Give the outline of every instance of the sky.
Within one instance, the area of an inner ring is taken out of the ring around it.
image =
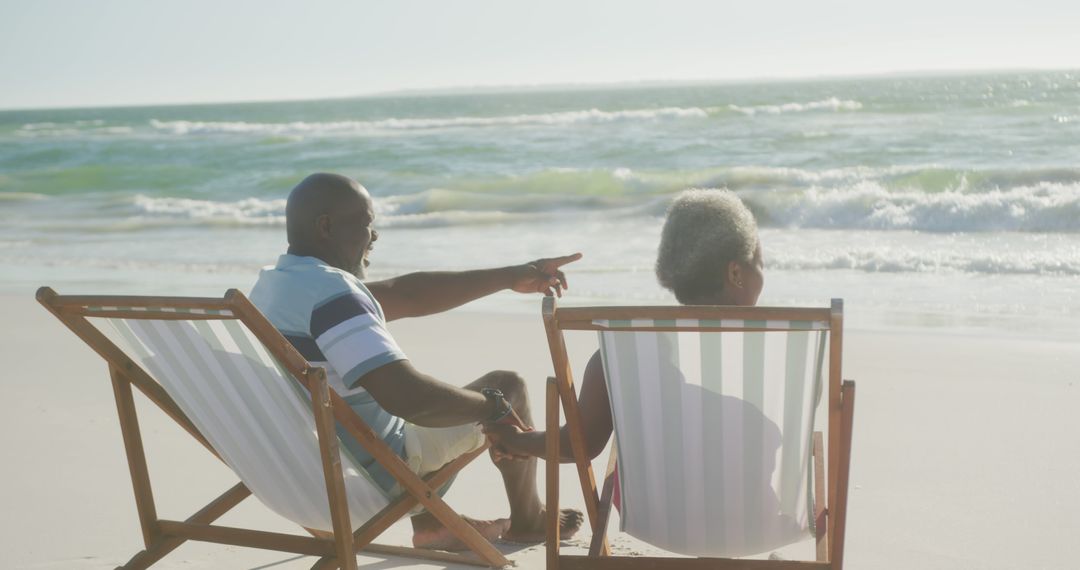
[[[736,2],[728,0],[547,0],[538,3],[513,0],[319,0],[287,2],[272,0],[0,0],[0,109],[330,98],[408,89],[669,80],[713,80],[858,75],[916,71],[1080,68],[1080,2],[1059,0],[893,0],[763,0]]]

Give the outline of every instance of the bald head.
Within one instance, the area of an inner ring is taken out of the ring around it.
[[[375,237],[371,227],[374,217],[371,198],[366,189],[353,179],[342,175],[329,173],[316,173],[307,177],[292,190],[287,201],[286,212],[287,235],[290,253],[317,257],[331,265],[358,275],[362,275],[367,251]]]
[[[329,173],[316,173],[307,177],[292,190],[287,201],[286,212],[287,235],[290,246],[307,246],[315,243],[316,221],[321,216],[334,214],[359,201],[370,202],[370,198],[366,190],[356,181],[346,176]]]

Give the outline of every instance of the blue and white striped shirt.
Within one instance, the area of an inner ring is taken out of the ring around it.
[[[326,368],[328,383],[395,452],[404,457],[404,420],[385,411],[357,382],[367,373],[391,362],[407,359],[387,330],[381,306],[359,279],[350,273],[330,266],[318,258],[287,254],[280,256],[276,266],[263,268],[249,298],[270,321],[312,365]],[[339,424],[338,432],[343,444],[381,487],[388,492],[396,485],[393,479]]]

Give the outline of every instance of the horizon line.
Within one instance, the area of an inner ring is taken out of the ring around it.
[[[405,88],[381,90],[340,96],[220,100],[200,100],[184,102],[130,103],[31,107],[16,106],[0,108],[0,113],[17,112],[174,107],[316,102],[397,97],[433,97],[475,94],[499,94],[521,92],[585,91],[595,89],[606,89],[749,84],[756,83],[760,84],[865,79],[872,80],[905,77],[909,78],[990,75],[1012,73],[1036,73],[1080,71],[1080,68],[1045,67],[999,68],[897,70],[890,71],[778,76],[765,76],[721,78],[643,79],[589,82],[564,81],[547,83],[483,84]]]

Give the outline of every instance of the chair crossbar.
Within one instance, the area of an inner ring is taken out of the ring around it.
[[[831,310],[823,308],[688,306],[625,306],[621,307],[599,307],[559,308],[557,319],[557,328],[564,330],[593,330],[595,320],[620,320],[643,319],[670,320],[688,319],[703,320],[753,320],[804,321],[826,325],[830,324]]]
[[[591,326],[582,326],[564,330],[611,332],[763,332],[767,333],[790,332],[824,332],[829,329],[822,327],[797,326],[782,328],[774,327],[737,326],[613,326],[595,323]]]
[[[201,320],[234,320],[238,318],[230,313],[223,314],[176,311],[118,309],[71,308],[62,310],[65,314],[79,315],[94,318],[114,318],[136,320],[196,321]]]
[[[167,307],[191,309],[218,310],[226,310],[231,308],[232,300],[228,294],[223,297],[210,297],[206,298],[192,297],[146,296],[92,295],[83,296],[77,295],[57,295],[49,290],[53,296],[49,301],[53,307],[65,309],[72,308],[104,307],[153,308]]]
[[[829,562],[807,561],[769,560],[718,558],[629,557],[595,557],[576,555],[559,555],[559,570],[727,570],[825,570],[833,568]]]
[[[405,493],[395,498],[386,508],[354,532],[353,537],[354,548],[358,550],[365,548],[379,535],[402,517],[409,513],[419,502],[417,498],[409,494]],[[434,490],[443,486],[462,468],[489,448],[486,444],[484,447],[459,457],[438,470],[423,477],[423,481]]]
[[[238,483],[184,521],[194,524],[210,524],[237,505],[251,493],[243,483]],[[189,539],[176,536],[160,536],[144,550],[134,556],[122,568],[147,568],[174,550]]]
[[[167,536],[174,536],[197,541],[265,549],[316,556],[334,555],[334,541],[306,536],[214,525],[165,520],[159,520],[158,524],[162,532]]]
[[[488,563],[477,557],[469,554],[417,548],[378,544],[372,543],[357,552],[368,554],[379,554],[397,556],[402,556],[458,564],[463,564],[475,566],[488,566]]]

